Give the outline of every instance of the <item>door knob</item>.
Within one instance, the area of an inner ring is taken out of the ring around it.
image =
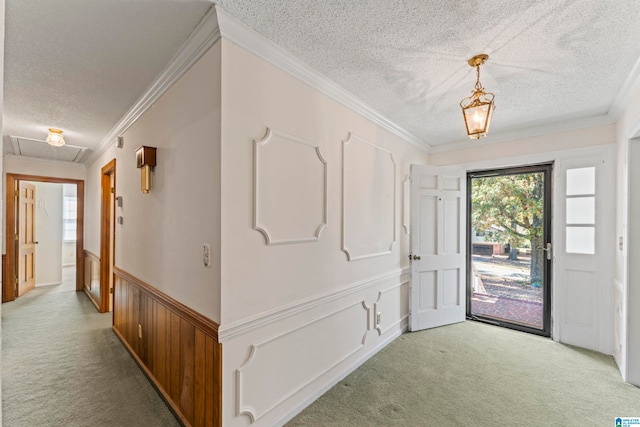
[[[541,249],[546,252],[547,261],[552,259],[552,244],[547,242],[546,247],[540,246],[539,245],[537,249]]]
[[[418,255],[413,255],[412,259],[415,260],[421,260],[421,257]]]
[[[37,241],[32,242],[37,245],[38,244],[40,243]]]

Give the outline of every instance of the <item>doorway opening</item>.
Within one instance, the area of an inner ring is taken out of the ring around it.
[[[551,326],[551,187],[552,163],[495,170],[468,172],[467,179],[468,220],[467,225],[467,317],[473,319],[544,336],[550,336]]]
[[[100,249],[100,280],[99,293],[96,297],[99,302],[98,304],[100,313],[113,311],[113,278],[115,235],[115,197],[116,175],[116,160],[113,159],[101,168],[101,213],[100,234],[101,238]]]
[[[55,212],[48,212],[49,202],[35,191],[39,184],[44,189],[46,184],[66,184],[70,191],[75,190],[75,196],[64,198],[64,185],[57,188],[62,199],[57,201],[60,209],[60,245],[57,249],[61,258],[58,263],[61,269],[64,263],[75,266],[75,291],[82,291],[84,272],[83,264],[84,188],[84,181],[80,180],[8,173],[6,180],[6,213],[5,218],[6,232],[4,266],[2,285],[2,303],[12,301],[35,287],[37,268],[36,256],[39,239],[37,229],[39,215],[51,216]],[[42,261],[50,261],[53,257],[47,249],[47,256]],[[50,191],[49,196],[55,198]],[[65,248],[71,253],[65,253]]]

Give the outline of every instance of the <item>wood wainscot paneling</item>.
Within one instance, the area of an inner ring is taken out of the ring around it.
[[[85,250],[84,253],[84,268],[83,289],[97,309],[100,310],[101,299],[100,284],[101,261],[98,256],[89,251]]]
[[[7,282],[8,284],[7,279],[8,280],[6,276],[7,271],[6,266],[6,254],[2,254],[2,261],[1,268],[2,266],[1,275],[1,279],[5,285]],[[5,299],[4,294],[3,292],[2,299],[2,303],[6,302]]]
[[[113,329],[154,384],[182,423],[188,426],[222,426],[222,348],[218,340],[218,324],[196,312],[124,271],[114,267],[115,286]]]

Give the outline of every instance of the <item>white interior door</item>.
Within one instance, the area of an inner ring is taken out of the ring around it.
[[[613,212],[615,190],[613,186],[613,159],[609,152],[598,156],[559,160],[556,170],[556,190],[555,201],[557,216],[555,222],[555,276],[554,339],[561,342],[595,350],[610,354],[613,346],[612,283],[612,254],[614,241]]]
[[[466,264],[466,228],[465,224],[466,212],[466,172],[462,170],[419,165],[411,165],[411,229],[410,250],[411,256],[410,330],[415,331],[464,321],[466,310],[465,300]]]

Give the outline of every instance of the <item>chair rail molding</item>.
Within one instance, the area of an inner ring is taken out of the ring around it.
[[[390,254],[397,239],[396,232],[396,163],[392,152],[351,133],[343,143],[343,175],[342,250],[346,253],[348,261],[352,261]],[[369,192],[367,198],[361,195]],[[373,228],[377,233],[370,233]]]
[[[323,157],[317,144],[272,128],[267,127],[264,137],[254,141],[254,221],[253,228],[263,234],[267,245],[291,244],[318,241],[323,230],[328,226],[328,198],[327,163]],[[281,161],[286,157],[288,162]]]
[[[398,279],[406,282],[410,273],[410,267],[407,266],[397,270],[392,271],[376,276],[370,277],[360,281],[354,282],[340,288],[317,295],[262,313],[238,321],[220,325],[218,333],[220,342],[223,343],[261,328],[273,323],[290,317],[295,315],[363,291],[372,287],[378,286],[390,281]]]

